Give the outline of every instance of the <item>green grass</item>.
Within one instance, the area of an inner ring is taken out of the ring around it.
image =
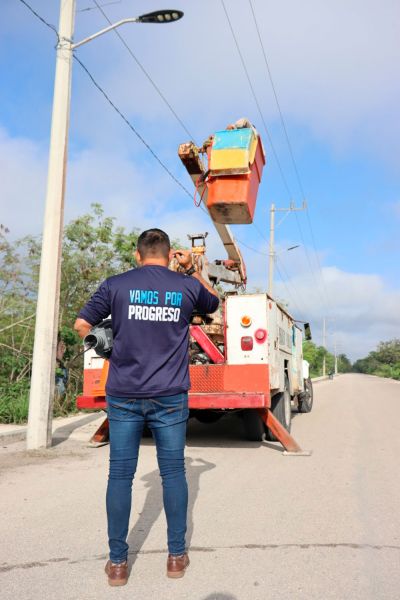
[[[25,380],[18,382],[6,383],[4,382],[0,383],[0,423],[7,424],[15,423],[16,424],[26,423],[28,419],[29,405],[29,390],[30,384],[29,380]],[[77,395],[75,391],[70,391],[62,396],[55,394],[53,410],[54,417],[65,416],[77,412],[75,401]]]
[[[29,381],[25,380],[20,382],[6,383],[0,384],[0,423],[14,423],[18,424],[26,422],[28,417],[29,397]]]

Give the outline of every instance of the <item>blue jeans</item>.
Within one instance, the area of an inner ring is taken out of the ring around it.
[[[137,465],[140,441],[145,423],[151,429],[157,447],[157,457],[163,488],[163,500],[167,523],[168,550],[170,554],[179,555],[185,553],[185,541],[187,514],[188,491],[185,473],[184,454],[187,421],[189,413],[187,392],[172,396],[132,399],[107,396],[107,408],[110,436],[110,465],[106,501],[107,511],[110,558],[113,563],[119,563],[127,560],[128,548],[127,539],[131,506],[132,484]]]

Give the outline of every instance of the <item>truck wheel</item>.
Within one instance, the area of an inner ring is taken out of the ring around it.
[[[209,410],[198,410],[194,413],[194,417],[200,422],[204,424],[209,424],[217,422],[222,416],[222,413],[217,412]]]
[[[299,395],[298,408],[299,413],[307,413],[311,412],[313,405],[313,391],[312,382],[310,378],[304,380],[304,392]]]
[[[245,436],[248,441],[263,441],[265,437],[266,428],[257,410],[253,409],[244,409],[241,414],[243,421]]]
[[[291,400],[289,388],[289,381],[287,376],[285,374],[285,384],[284,391],[273,396],[271,400],[271,410],[273,414],[289,433],[291,426]],[[275,435],[266,427],[266,439],[270,441],[278,441]]]

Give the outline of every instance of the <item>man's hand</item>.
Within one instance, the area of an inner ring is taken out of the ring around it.
[[[83,319],[79,318],[77,318],[74,325],[74,330],[78,333],[79,337],[83,339],[89,332],[92,328],[92,325]]]
[[[177,260],[180,266],[186,271],[193,266],[191,252],[187,250],[180,249],[173,252],[173,255]],[[210,293],[219,298],[218,292],[206,281],[203,278],[199,272],[195,271],[192,276],[200,282]]]
[[[180,249],[173,252],[173,256],[178,262],[180,266],[186,270],[190,269],[193,265],[192,260],[191,251],[182,249]]]

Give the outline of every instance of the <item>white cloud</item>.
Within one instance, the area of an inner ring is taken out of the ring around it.
[[[274,295],[289,302],[289,308],[296,318],[311,321],[317,343],[321,343],[321,324],[324,316],[335,319],[328,321],[328,346],[332,351],[334,342],[332,334],[335,330],[339,350],[354,358],[366,355],[379,341],[400,336],[400,291],[389,289],[379,275],[350,273],[331,266],[322,268],[324,286],[314,260],[312,276],[302,248],[290,252],[290,262],[285,249],[293,244],[289,239],[275,248],[279,256]],[[138,168],[127,156],[88,149],[74,154],[69,166],[69,185],[67,189],[66,221],[89,210],[91,202],[102,202],[107,215],[115,216],[118,224],[124,225],[128,230],[133,227],[143,228],[157,226],[164,228],[172,238],[178,238],[187,246],[186,234],[209,231],[208,252],[210,258],[224,258],[224,251],[208,217],[193,205],[190,199],[180,205],[174,199],[174,184],[167,178],[154,178],[151,164]],[[47,162],[46,149],[26,139],[9,137],[4,130],[0,130],[0,178],[2,182],[1,206],[2,222],[11,229],[13,237],[40,232],[43,214]],[[242,247],[249,274],[249,289],[266,289],[268,258],[265,254],[267,244],[260,238],[249,242],[261,255]],[[235,235],[244,241],[248,239],[241,227],[235,227]],[[286,284],[279,281],[280,273]],[[323,262],[322,253],[318,259]]]
[[[45,186],[47,162],[47,155],[46,148],[26,138],[11,138],[4,129],[0,127],[0,171],[1,191],[0,198],[1,222],[9,228],[13,237],[17,237],[29,233],[36,233],[41,230],[43,217]]]
[[[398,0],[377,3],[373,0],[281,1],[253,0],[273,76],[290,132],[295,125],[311,132],[335,153],[352,156],[355,147],[390,166],[400,166],[400,120],[398,116],[400,81],[397,75],[400,50],[396,26],[400,15]],[[157,224],[185,242],[186,232],[209,231],[210,256],[223,258],[221,247],[208,219],[179,190],[107,104],[75,62],[72,99],[71,142],[66,205],[66,220],[88,210],[91,201],[98,201],[126,227],[148,227]],[[212,0],[202,2],[178,3],[185,12],[184,21],[167,27],[131,25],[119,30],[198,140],[245,113],[259,125],[259,119],[220,3]],[[298,308],[297,317],[313,321],[315,335],[321,343],[320,324],[325,313],[323,297],[327,294],[333,307],[341,349],[354,357],[367,354],[379,341],[399,335],[399,293],[388,288],[379,276],[345,272],[334,267],[323,267],[326,292],[312,278],[302,251],[290,252],[290,271],[286,287],[276,282],[276,292],[282,299],[292,295]],[[175,157],[177,144],[188,138],[114,35],[109,34],[79,50],[79,55],[99,81],[190,191],[191,185]],[[0,129],[1,220],[17,236],[40,231],[43,217],[47,163],[47,146],[26,137],[13,138]],[[247,2],[225,0],[268,124],[276,124],[278,117]],[[8,1],[3,16],[10,36],[22,47],[37,46],[53,75],[52,37],[22,6]],[[250,285],[265,288],[268,258],[243,249],[249,272]],[[77,13],[76,40],[104,26],[104,20],[97,12]],[[52,23],[58,24],[57,6],[44,0],[37,0],[35,7]],[[132,12],[127,3],[105,7],[114,21]],[[159,8],[157,0],[149,0],[133,7],[138,12]],[[297,155],[301,155],[303,138],[291,138]],[[279,153],[287,151],[279,134],[273,137]],[[265,243],[254,239],[250,245],[265,253]],[[238,237],[246,241],[248,236],[238,230]],[[394,214],[399,214],[398,204],[393,205]],[[322,265],[327,257],[320,255]]]
[[[65,215],[66,222],[90,210],[90,206],[94,201],[103,204],[107,215],[115,216],[117,223],[129,230],[134,227],[140,229],[156,226],[164,228],[173,239],[179,239],[187,246],[187,233],[210,231],[208,241],[210,256],[218,257],[223,250],[208,218],[200,209],[196,209],[192,199],[185,195],[181,201],[176,200],[176,184],[162,171],[155,176],[152,160],[139,166],[127,155],[112,149],[107,152],[101,149],[88,148],[80,152],[74,152],[68,164]],[[42,229],[45,200],[47,169],[47,149],[40,144],[24,138],[13,138],[0,128],[0,178],[2,182],[1,207],[1,222],[10,229],[13,239],[28,234],[39,234]]]
[[[310,0],[300,3],[287,0],[279,3],[253,1],[282,108],[289,121],[310,130],[337,152],[344,153],[356,147],[364,149],[390,164],[397,163],[400,149],[400,123],[398,117],[400,83],[395,74],[400,55],[395,24],[400,16],[400,5],[393,0],[380,5],[371,0],[355,0],[350,4],[344,0],[325,2]],[[260,119],[251,96],[221,4],[212,0],[184,5],[185,17],[180,23],[155,30],[144,27],[127,27],[121,31],[128,43],[183,119],[200,139],[245,112],[261,127]],[[163,128],[175,141],[175,135],[186,136],[121,44],[111,35],[84,48],[80,55],[125,111],[134,118],[146,119],[145,130],[156,134],[161,122]],[[226,4],[268,124],[274,122],[278,116],[248,4],[232,0]],[[80,16],[76,36],[86,35],[88,28],[102,27],[104,19],[93,10],[90,24]],[[127,7],[116,5],[105,10],[115,18],[123,17]],[[81,98],[82,78],[77,76],[75,93]],[[295,147],[301,149],[301,140],[295,140]],[[207,43],[192,43],[206,38]],[[152,8],[153,3],[147,3],[146,8]],[[89,131],[90,121],[84,127]]]
[[[322,268],[323,286],[321,282],[321,275],[315,274],[319,284],[316,288],[313,277],[307,272],[301,272],[287,280],[285,285],[279,282],[276,285],[277,297],[288,299],[290,309],[297,318],[311,322],[314,332],[314,337],[317,344],[322,344],[322,321],[326,316],[328,337],[327,342],[328,347],[332,352],[336,341],[339,351],[347,354],[353,359],[365,356],[381,341],[400,336],[400,290],[392,289],[386,285],[382,277],[375,274],[364,274],[347,272],[332,266]],[[294,303],[299,307],[298,313],[294,307]]]
[[[283,1],[252,0],[282,108],[290,128],[298,126],[312,132],[335,151],[345,154],[356,148],[399,168],[400,144],[400,121],[397,116],[400,97],[400,80],[396,76],[400,55],[396,25],[400,17],[400,4],[395,0],[378,3],[374,0],[326,0]],[[185,11],[184,20],[169,26],[126,25],[119,31],[190,129],[201,141],[210,132],[245,113],[261,125],[221,4],[215,0],[177,4]],[[121,108],[138,123],[139,128],[151,141],[173,146],[187,137],[115,35],[110,33],[79,49],[78,54]],[[74,62],[73,103],[73,131],[77,138],[101,144],[126,142],[135,148],[132,136],[122,123],[118,128],[116,117],[81,71],[78,64]],[[237,0],[224,0],[269,126],[278,122],[278,115],[248,3]],[[51,35],[22,5],[6,2],[3,22],[17,44],[37,44],[42,58],[50,56]],[[75,39],[81,39],[107,24],[97,10],[78,12],[76,18]],[[113,21],[125,17],[133,11],[141,12],[158,8],[157,0],[150,0],[131,7],[125,3],[103,7]],[[46,18],[57,25],[58,6],[43,0],[37,0],[35,7]],[[291,140],[299,154],[302,149],[302,139]],[[280,131],[274,140],[279,149],[281,138]],[[45,65],[52,72],[53,63]]]
[[[391,287],[378,273],[358,273],[344,270],[334,266],[321,266],[329,259],[322,253],[318,253],[318,262],[315,255],[311,262],[312,270],[303,247],[286,253],[287,248],[293,245],[293,240],[285,240],[275,247],[278,257],[275,269],[273,295],[277,299],[288,305],[288,309],[295,319],[311,323],[314,343],[322,346],[322,322],[326,318],[327,346],[332,353],[336,342],[338,353],[345,353],[353,360],[366,356],[381,341],[400,337],[400,290],[398,286]],[[267,289],[268,256],[257,254],[244,247],[243,251],[249,275],[248,291],[262,291]],[[266,253],[266,242],[252,241],[251,246],[260,253]],[[308,256],[312,258],[312,250],[308,247]]]

